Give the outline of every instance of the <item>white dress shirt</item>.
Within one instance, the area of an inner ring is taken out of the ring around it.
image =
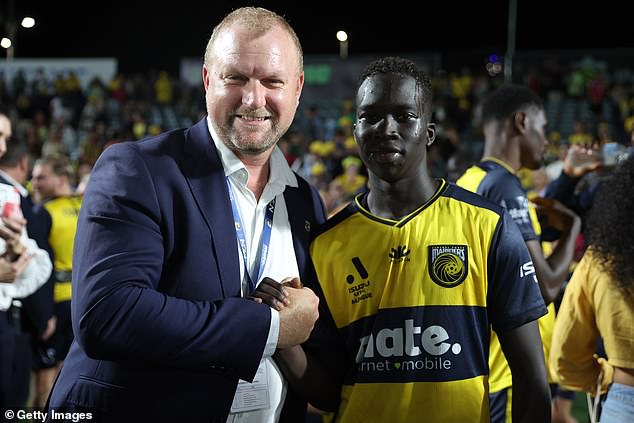
[[[220,156],[224,171],[230,182],[229,186],[233,193],[246,239],[249,273],[253,278],[257,278],[255,271],[260,261],[258,253],[262,236],[266,207],[274,198],[276,200],[268,254],[260,280],[267,276],[277,281],[290,277],[299,277],[288,214],[283,194],[286,186],[298,187],[298,183],[296,177],[289,167],[280,149],[276,146],[270,157],[270,173],[268,182],[259,200],[255,196],[247,187],[248,171],[244,165],[229,148],[225,146],[215,133],[208,118],[208,125],[212,138]],[[278,421],[287,391],[287,383],[272,358],[276,348],[279,334],[279,313],[271,308],[271,323],[266,346],[258,372],[266,375],[266,385],[268,389],[268,406],[256,410],[239,412],[234,406],[227,421],[233,423],[274,423]],[[240,264],[243,296],[249,295],[250,291],[241,249],[237,243],[236,247],[240,258]],[[245,382],[241,381],[238,390],[245,386]],[[238,399],[234,399],[235,406]]]

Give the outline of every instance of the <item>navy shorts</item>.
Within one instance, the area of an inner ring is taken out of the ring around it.
[[[37,370],[55,367],[59,362],[64,360],[68,352],[73,339],[70,305],[71,301],[69,300],[54,304],[54,310],[57,320],[56,330],[50,338],[46,341],[34,340],[33,345],[33,369]]]

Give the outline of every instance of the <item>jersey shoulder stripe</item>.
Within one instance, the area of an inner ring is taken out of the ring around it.
[[[505,209],[498,204],[480,195],[466,189],[453,183],[447,183],[448,186],[443,195],[443,196],[452,198],[472,205],[478,207],[486,209],[496,213],[500,216],[502,216]]]

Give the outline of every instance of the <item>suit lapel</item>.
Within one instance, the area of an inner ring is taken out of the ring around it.
[[[302,180],[298,176],[298,188],[287,186],[284,192],[285,199],[292,235],[295,253],[299,271],[302,279],[305,275],[308,257],[308,250],[311,231],[324,221],[324,216],[317,216],[318,208],[311,199],[311,192],[309,186]]]
[[[231,297],[240,296],[239,261],[237,250],[237,241],[223,168],[221,162],[206,125],[207,120],[203,119],[186,132],[185,147],[186,159],[181,167],[184,174],[189,184],[194,198],[212,234],[213,251],[218,264],[224,297]]]

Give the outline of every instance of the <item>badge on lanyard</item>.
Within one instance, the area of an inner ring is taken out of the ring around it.
[[[267,372],[265,360],[261,361],[254,379],[252,383],[240,379],[237,388],[231,408],[231,412],[235,413],[266,409],[270,407],[269,393]]]

